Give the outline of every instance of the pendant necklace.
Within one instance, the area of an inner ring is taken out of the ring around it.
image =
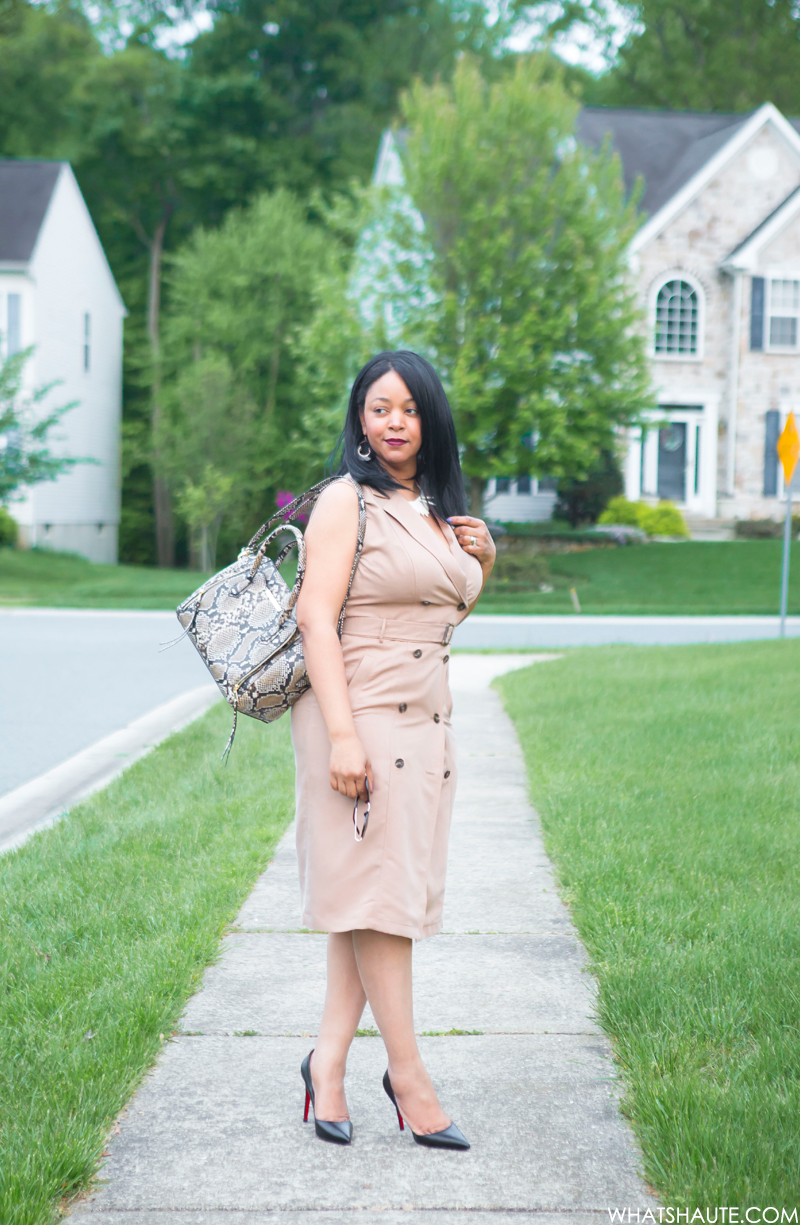
[[[421,515],[428,518],[430,514],[429,503],[424,493],[421,489],[417,498],[409,502],[410,506]]]

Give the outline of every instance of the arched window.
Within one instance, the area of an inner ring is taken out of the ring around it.
[[[699,350],[700,306],[698,291],[688,282],[681,279],[670,279],[663,284],[657,293],[655,315],[655,338],[654,349],[656,354],[697,354]]]

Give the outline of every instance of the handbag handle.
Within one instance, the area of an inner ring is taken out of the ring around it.
[[[321,492],[335,480],[342,479],[337,475],[324,479],[296,498],[286,506],[282,508],[261,526],[253,536],[246,547],[247,550],[252,551],[265,532],[279,519],[286,521],[293,519],[309,503],[315,502]]]
[[[276,568],[280,566],[294,543],[298,546],[298,566],[296,579],[279,622],[280,626],[288,619],[298,599],[306,567],[306,546],[302,533],[290,523],[284,522],[274,529],[264,538],[255,555],[252,569],[249,578],[253,579],[270,543],[282,531],[290,531],[296,539],[283,547],[275,562]],[[294,517],[306,505],[315,502],[322,490],[335,481],[343,478],[339,475],[335,475],[320,482],[290,503],[259,528],[244,550],[252,552],[255,545],[277,518],[285,519]],[[351,476],[346,474],[356,490],[359,506],[359,517],[357,543],[346,593],[337,624],[337,633],[341,638],[346,606],[353,583],[358,562],[363,549],[366,524],[366,509],[361,488]]]
[[[292,547],[296,544],[298,551],[298,562],[296,578],[285,606],[279,620],[279,629],[289,617],[297,601],[306,568],[306,547],[303,535],[297,528],[290,524],[284,524],[277,527],[264,538],[254,558],[248,581],[252,581],[259,567],[269,545],[281,532],[290,532],[295,539],[283,547],[275,561],[274,566],[279,569]]]

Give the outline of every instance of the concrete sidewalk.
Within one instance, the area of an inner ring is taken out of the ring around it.
[[[84,1225],[337,1225],[351,1221],[486,1225],[529,1218],[542,1225],[587,1225],[608,1220],[607,1209],[656,1207],[639,1175],[637,1148],[617,1105],[618,1088],[608,1043],[594,1020],[593,980],[543,849],[537,816],[528,804],[523,762],[513,729],[488,681],[495,674],[531,661],[531,657],[455,657],[451,661],[460,770],[450,851],[445,933],[415,946],[416,1022],[423,1053],[443,1103],[473,1144],[469,1153],[435,1152],[415,1145],[408,1130],[401,1134],[380,1083],[386,1060],[379,1037],[356,1038],[349,1061],[348,1096],[354,1127],[354,1144],[344,1149],[321,1143],[302,1119],[301,1059],[312,1046],[325,989],[325,936],[300,930],[297,873],[291,829],[243,908],[218,960],[185,1010],[182,1035],[171,1042],[123,1115],[94,1196],[75,1205],[71,1219]],[[375,1024],[367,1012],[362,1027]]]

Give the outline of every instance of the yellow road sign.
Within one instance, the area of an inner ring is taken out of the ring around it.
[[[800,454],[800,436],[793,412],[789,411],[786,423],[777,444],[777,451],[783,468],[785,481],[787,485],[791,482]]]

